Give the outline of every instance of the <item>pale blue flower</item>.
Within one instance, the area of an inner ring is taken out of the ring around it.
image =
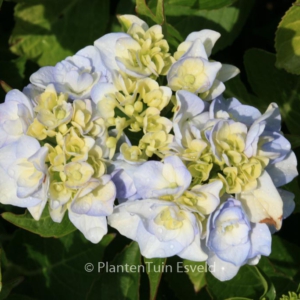
[[[31,75],[30,80],[33,85],[28,89],[36,87],[44,90],[49,84],[54,84],[56,91],[59,92],[67,93],[71,99],[84,99],[88,98],[94,85],[99,82],[107,82],[108,78],[107,69],[104,67],[99,50],[93,46],[88,46],[77,52],[73,57],[68,57],[64,60],[58,63],[53,67],[51,66],[43,67]]]
[[[108,224],[116,229],[123,235],[137,242],[139,245],[142,255],[148,258],[159,257],[168,257],[177,255],[183,258],[198,261],[203,261],[207,259],[207,255],[202,251],[200,243],[200,235],[201,231],[200,224],[194,214],[188,211],[180,209],[174,202],[151,199],[145,199],[126,202],[116,207],[113,214],[108,217]]]
[[[23,93],[15,89],[8,92],[5,98],[5,102],[0,105],[0,147],[2,147],[16,141],[21,137],[27,132],[28,128],[33,121],[33,107],[30,101]]]
[[[45,161],[48,151],[47,147],[41,147],[39,143],[35,138],[23,135],[18,140],[0,148],[0,176],[1,180],[0,185],[0,201],[4,204],[9,204],[20,207],[26,207],[35,219],[39,219],[46,204],[47,200],[47,195],[49,182],[49,178],[47,168]]]
[[[228,198],[226,202],[222,204],[218,210],[210,216],[208,225],[207,246],[209,251],[208,258],[208,264],[213,268],[212,274],[221,281],[229,280],[235,276],[241,266],[248,263],[248,262],[253,263],[254,260],[261,255],[269,256],[271,249],[271,234],[266,224],[255,223],[251,223],[242,207],[240,202],[232,198]]]

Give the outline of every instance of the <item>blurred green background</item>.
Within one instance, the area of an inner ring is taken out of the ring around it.
[[[116,19],[116,14],[135,14],[136,12],[151,25],[157,21],[162,23],[165,35],[173,52],[190,32],[208,28],[219,31],[222,35],[213,50],[212,59],[236,65],[242,71],[239,76],[227,82],[225,96],[238,98],[241,102],[256,106],[263,112],[271,101],[280,105],[283,121],[282,130],[290,141],[296,154],[300,159],[300,24],[300,1],[280,0],[164,0],[165,15],[161,16],[156,9],[158,0],[110,0],[16,0],[2,2],[0,14],[0,94],[3,103],[8,87],[21,89],[29,83],[29,76],[41,66],[52,65],[90,44],[106,33],[122,30]],[[221,283],[209,273],[196,273],[163,272],[158,274],[97,272],[97,263],[102,261],[117,264],[139,265],[143,263],[137,245],[112,230],[97,246],[85,241],[81,234],[68,224],[64,223],[70,229],[62,235],[57,227],[52,228],[54,238],[42,238],[27,215],[19,219],[18,226],[29,230],[20,229],[3,219],[0,220],[1,266],[1,288],[0,299],[20,300],[41,299],[152,299],[268,299],[278,299],[290,291],[299,292],[300,274],[300,196],[299,183],[297,178],[285,188],[295,193],[296,209],[292,216],[284,220],[282,229],[273,236],[272,254],[268,257],[263,257],[257,267],[244,266],[233,280]],[[24,213],[23,209],[0,205],[1,212]],[[165,262],[175,270],[180,258],[172,257]],[[38,226],[52,226],[48,216],[44,214]],[[96,267],[93,272],[84,271],[85,263],[91,263]],[[152,259],[153,264],[160,265],[164,260]],[[182,263],[195,266],[200,264],[185,261]],[[154,17],[149,19],[149,10],[153,11]]]

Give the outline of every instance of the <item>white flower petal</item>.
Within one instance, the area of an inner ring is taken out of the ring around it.
[[[241,72],[240,71],[237,67],[236,67],[232,65],[226,64],[222,64],[222,66],[217,76],[217,79],[223,82],[224,82],[234,77]]]
[[[191,57],[195,57],[195,58],[199,57],[203,58],[207,60],[208,59],[208,55],[207,54],[204,46],[201,40],[202,39],[196,39],[192,44],[188,50],[181,58]]]
[[[127,34],[123,33],[109,33],[100,38],[94,42],[94,44],[100,51],[103,62],[106,68],[111,71],[114,70],[119,70],[119,68],[117,64],[115,59],[116,55],[116,43],[118,39],[126,37],[131,37]]]
[[[276,229],[280,229],[282,221],[283,213],[283,203],[281,198],[268,173],[269,172],[264,171],[258,179],[258,186],[255,190],[248,192],[243,192],[237,195],[237,198],[241,201],[246,212],[251,222],[256,223],[265,223],[276,226]]]
[[[73,212],[69,209],[68,215],[70,220],[77,229],[78,229],[84,234],[85,238],[95,244],[100,242],[103,237],[107,232],[107,224],[106,217],[90,216],[77,214]]]
[[[41,88],[46,88],[47,85],[55,82],[54,75],[54,67],[50,66],[46,66],[48,67],[43,67],[38,70],[37,72],[33,73],[30,77],[30,82],[35,85]]]
[[[198,233],[195,237],[194,241],[187,247],[179,253],[177,255],[182,258],[194,261],[203,261],[207,260],[208,256],[202,249],[201,246],[200,234]]]
[[[204,45],[207,56],[209,57],[211,54],[212,49],[217,40],[220,38],[221,34],[215,31],[207,29],[197,32],[193,32],[188,35],[185,41],[188,42],[193,42],[197,39],[200,39]]]
[[[219,258],[218,257],[218,256],[212,253],[209,253],[209,257],[208,258],[207,263],[212,274],[215,277],[221,281],[226,281],[231,279],[236,275],[239,270],[240,267],[224,261]]]

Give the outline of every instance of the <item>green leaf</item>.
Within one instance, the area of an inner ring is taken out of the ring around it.
[[[14,272],[25,277],[26,284],[19,287],[28,288],[26,295],[34,298],[47,300],[56,299],[70,299],[77,300],[85,299],[93,281],[99,278],[98,265],[103,259],[104,251],[114,237],[114,234],[105,235],[99,244],[93,244],[85,239],[81,233],[76,232],[59,239],[46,239],[22,230],[18,230],[6,250],[8,262],[6,267],[6,271]],[[16,289],[17,294],[20,291]]]
[[[202,299],[200,300],[212,299],[212,297],[208,294],[206,289],[202,288],[196,295],[193,285],[186,272],[183,260],[178,257],[174,256],[167,259],[167,265],[168,269],[165,269],[164,276],[168,283],[169,283],[169,287],[173,290],[177,298],[181,300],[185,300],[187,299],[191,300]],[[219,298],[222,299],[224,298]]]
[[[187,270],[187,274],[189,277],[194,286],[194,289],[197,294],[206,284],[205,276],[205,272],[207,267],[206,262],[197,262],[188,260],[184,260],[183,263]]]
[[[279,25],[276,33],[275,42],[275,46],[277,54],[276,57],[276,66],[279,68],[283,68],[287,71],[294,74],[300,74],[300,0],[297,0],[293,5],[286,13]]]
[[[211,29],[221,33],[221,37],[213,48],[213,53],[214,53],[228,46],[233,42],[240,32],[251,10],[254,3],[254,0],[245,1],[239,0],[232,6],[222,8],[213,10],[199,10],[188,7],[187,11],[181,7],[177,7],[170,5],[165,5],[165,13],[168,17],[168,23],[172,24],[180,33],[184,38],[193,31],[199,31],[203,29]]]
[[[274,286],[271,280],[270,279],[259,267],[253,266],[256,270],[261,279],[262,282],[264,287],[264,292],[261,298],[271,300],[275,300],[276,296],[276,291]]]
[[[94,282],[90,290],[85,299],[129,299],[127,300],[139,299],[139,286],[141,267],[141,258],[138,244],[136,242],[132,242],[129,246],[126,246],[122,252],[116,256],[114,260],[108,265],[103,267],[100,272],[107,272],[100,275]]]
[[[218,9],[223,7],[228,6],[234,3],[237,0],[197,0],[196,3],[195,8],[199,9],[200,10],[207,10]]]
[[[3,89],[6,93],[11,89],[22,89],[24,85],[23,83],[24,75],[25,71],[26,59],[25,57],[21,57],[17,58],[10,61],[4,60],[6,61],[0,61],[0,83]]]
[[[283,70],[278,70],[275,66],[275,55],[265,51],[257,49],[252,49],[247,51],[244,57],[244,60],[247,76],[253,90],[256,94],[265,108],[272,102],[275,102],[279,105],[283,119],[291,133],[298,134],[300,129],[299,121],[300,117],[299,105],[300,103],[300,79],[298,76],[292,75]]]
[[[181,10],[185,12],[186,14],[187,12],[194,13],[196,9],[197,10],[208,10],[219,9],[232,4],[237,1],[235,0],[166,0],[164,1],[166,9],[167,7],[173,7],[168,9],[170,10],[177,11]]]
[[[8,212],[2,213],[2,217],[6,220],[17,226],[39,235],[43,237],[53,237],[58,238],[69,234],[75,231],[76,229],[73,224],[69,220],[66,213],[61,223],[56,223],[51,219],[48,208],[46,206],[39,221],[34,220],[29,212],[27,211],[22,215],[16,215],[12,213]]]
[[[146,266],[146,271],[149,279],[150,287],[150,300],[155,299],[156,299],[156,297],[159,286],[164,268],[163,266],[166,264],[166,258],[155,258],[149,259],[144,257],[144,262]]]
[[[210,293],[215,299],[223,299],[235,297],[258,299],[264,294],[265,290],[265,280],[263,280],[255,267],[247,265],[241,267],[237,275],[232,279],[228,281],[222,282],[215,278],[211,273],[207,273],[206,276],[207,286]]]
[[[136,10],[138,14],[148,17],[157,24],[162,25],[163,25],[164,21],[165,21],[164,10],[164,0],[157,0],[156,11],[155,13],[152,11],[150,7],[146,4],[146,0],[136,0]]]
[[[276,288],[277,295],[280,295],[289,291],[293,290],[293,291],[297,290],[300,274],[300,261],[299,256],[300,248],[282,239],[277,236],[272,236],[272,251],[269,257],[262,257],[258,265],[261,270],[267,275],[273,283]]]
[[[36,61],[40,66],[53,65],[68,56],[73,54],[82,48],[90,44],[93,44],[94,40],[102,36],[106,31],[109,19],[109,0],[92,0],[88,1],[80,0],[43,0],[45,1],[33,0],[23,1],[19,0],[15,8],[15,16],[16,24],[10,39],[11,51],[16,54],[24,56],[28,59]]]
[[[16,278],[3,283],[2,288],[0,295],[0,300],[6,299],[14,288],[18,286],[23,280],[23,277],[18,277]]]

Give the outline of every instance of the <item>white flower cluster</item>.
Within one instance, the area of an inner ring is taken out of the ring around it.
[[[206,261],[215,266],[214,276],[224,281],[232,278],[243,264],[256,264],[262,255],[269,255],[271,250],[271,233],[280,229],[283,218],[287,217],[294,209],[293,194],[279,187],[291,181],[297,174],[297,161],[290,144],[280,132],[281,119],[278,107],[273,102],[263,115],[254,107],[243,105],[236,99],[223,99],[222,94],[225,89],[224,82],[239,73],[237,68],[214,61],[209,58],[213,47],[220,34],[209,29],[191,33],[172,56],[159,24],[151,27],[133,15],[123,15],[119,19],[127,33],[110,33],[53,67],[43,67],[30,77],[31,84],[22,91],[10,90],[0,108],[0,202],[27,208],[35,220],[39,220],[44,209],[48,209],[53,221],[60,223],[67,211],[70,220],[91,242],[98,243],[107,232],[107,223],[122,234],[138,243],[142,254],[147,258],[177,256],[194,261]]]

